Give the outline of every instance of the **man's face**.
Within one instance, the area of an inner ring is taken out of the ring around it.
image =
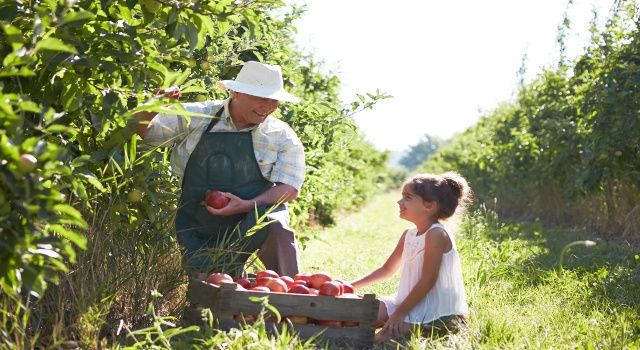
[[[232,118],[235,125],[238,129],[242,129],[260,124],[272,113],[275,111],[278,106],[278,101],[273,99],[254,96],[238,92],[232,92],[232,97],[230,109]]]

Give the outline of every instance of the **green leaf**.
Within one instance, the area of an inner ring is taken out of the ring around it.
[[[77,210],[71,206],[66,204],[57,204],[53,206],[53,210],[67,215],[71,217],[76,220],[76,225],[82,228],[86,228],[89,226],[88,225],[84,220],[81,213]]]
[[[77,53],[77,50],[72,46],[66,44],[59,39],[51,37],[42,40],[37,43],[35,49],[36,51],[45,50],[65,52],[73,53]]]
[[[16,69],[12,67],[6,67],[2,69],[0,69],[0,77],[20,76],[25,77],[32,77],[36,75],[33,71],[25,67],[21,67],[20,69]]]
[[[129,158],[132,163],[135,162],[136,158],[137,142],[137,134],[133,134],[131,137],[129,145]]]
[[[208,93],[208,90],[202,87],[194,85],[192,85],[186,88],[182,89],[181,88],[181,93],[185,94],[188,93]]]
[[[10,43],[12,44],[12,49],[15,51],[23,46],[23,39],[22,32],[17,28],[13,26],[8,24],[4,24],[2,27],[6,35],[6,40]]]
[[[93,174],[87,173],[82,173],[81,175],[92,185],[101,192],[104,192],[108,190],[102,185],[102,184]]]
[[[48,229],[54,232],[67,239],[83,250],[86,249],[87,239],[82,235],[72,230],[66,228],[61,225],[56,224],[48,225]]]
[[[72,136],[76,136],[78,132],[78,130],[72,127],[59,124],[55,124],[50,126],[45,129],[48,133],[59,133],[57,132],[65,133]]]
[[[23,111],[26,111],[36,113],[40,113],[40,106],[34,102],[32,101],[24,101],[19,104],[19,108]]]
[[[76,12],[72,12],[65,15],[62,20],[59,24],[61,26],[70,23],[78,21],[87,21],[93,19],[95,16],[95,14],[91,12],[82,9]]]

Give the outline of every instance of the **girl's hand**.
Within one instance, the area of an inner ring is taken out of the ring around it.
[[[228,216],[240,213],[244,213],[248,211],[248,208],[251,207],[251,202],[240,198],[231,193],[225,192],[221,192],[221,194],[230,199],[227,205],[220,209],[215,209],[205,204],[206,209],[208,210],[210,214],[218,216]]]
[[[404,334],[406,327],[404,321],[406,314],[396,311],[389,318],[385,324],[382,329],[382,333],[386,333],[391,336],[394,337]]]

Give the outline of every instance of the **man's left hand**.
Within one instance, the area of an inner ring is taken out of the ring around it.
[[[249,211],[253,206],[251,201],[245,200],[238,197],[231,193],[225,192],[221,192],[221,194],[229,199],[228,204],[222,208],[216,209],[205,204],[206,208],[210,214],[218,216],[229,216],[241,213],[245,213]]]

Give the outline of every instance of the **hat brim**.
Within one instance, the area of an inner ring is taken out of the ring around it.
[[[254,86],[249,85],[241,83],[231,80],[224,80],[216,82],[218,85],[226,89],[247,94],[249,95],[273,99],[280,101],[284,101],[288,102],[297,103],[301,101],[301,99],[289,93],[283,89],[277,90],[261,89]]]

